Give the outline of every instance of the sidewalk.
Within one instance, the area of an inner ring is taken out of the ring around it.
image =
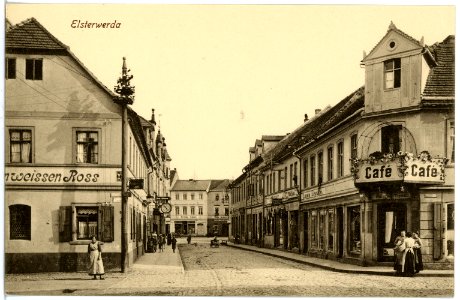
[[[4,294],[15,295],[106,295],[121,293],[126,294],[153,287],[151,286],[161,287],[180,286],[183,280],[184,270],[178,248],[174,254],[170,246],[167,246],[164,252],[146,253],[137,260],[133,265],[129,267],[126,273],[122,273],[118,271],[112,272],[108,272],[104,275],[105,280],[94,280],[85,272],[65,272],[18,274],[5,274],[4,283]]]
[[[337,272],[374,275],[381,275],[394,276],[394,272],[393,267],[381,266],[368,266],[368,267],[344,263],[336,261],[312,257],[310,257],[296,253],[289,252],[276,249],[262,248],[254,246],[239,244],[235,244],[229,241],[228,246],[272,256],[282,258],[320,268]],[[415,276],[432,277],[454,277],[454,270],[423,270]]]

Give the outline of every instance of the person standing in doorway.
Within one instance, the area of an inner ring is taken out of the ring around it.
[[[101,246],[99,242],[97,240],[95,236],[92,236],[92,241],[89,243],[88,248],[89,259],[90,263],[89,270],[89,275],[95,276],[91,279],[95,280],[97,279],[97,275],[99,275],[100,280],[104,280],[103,276],[104,274],[104,268],[101,254],[102,254]]]
[[[175,253],[177,240],[176,239],[174,235],[172,235],[171,240],[171,242],[173,253]]]
[[[396,275],[398,276],[402,274],[402,262],[405,249],[405,245],[404,241],[406,237],[406,233],[405,230],[401,230],[400,235],[396,237],[395,241],[394,242],[395,247],[394,248],[394,270],[396,270]]]
[[[407,236],[404,241],[405,248],[404,251],[402,259],[402,275],[411,277],[414,276],[415,272],[415,260],[414,251],[413,249],[415,245],[415,241],[412,237],[412,233],[411,232],[407,232]]]

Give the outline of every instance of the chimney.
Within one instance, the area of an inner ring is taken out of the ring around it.
[[[307,122],[308,120],[308,114],[304,114],[304,122]]]
[[[154,124],[156,124],[154,111],[156,110],[152,109],[151,119],[150,122]]]
[[[321,109],[315,109],[315,115],[319,114],[321,111]]]

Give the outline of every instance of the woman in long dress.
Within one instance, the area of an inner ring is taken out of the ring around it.
[[[422,242],[417,232],[414,232],[413,234],[413,238],[415,241],[414,249],[415,259],[415,273],[419,273],[418,272],[423,270],[423,265],[422,256],[421,252]]]
[[[397,236],[394,242],[395,247],[394,248],[395,257],[394,260],[394,270],[396,270],[396,275],[401,275],[403,270],[402,269],[402,261],[405,249],[405,246],[404,241],[406,238],[406,234],[405,230],[402,230],[399,236]]]
[[[408,232],[406,237],[404,241],[405,248],[404,251],[401,264],[402,266],[402,272],[403,276],[414,276],[415,272],[415,258],[414,251],[415,241],[412,237],[412,233]]]
[[[100,243],[97,241],[95,236],[92,236],[92,240],[89,244],[88,247],[89,261],[90,259],[89,274],[90,276],[94,276],[92,280],[96,280],[98,278],[95,276],[99,275],[99,277],[102,281],[105,278],[101,277],[104,275],[104,268],[101,254],[102,254]]]

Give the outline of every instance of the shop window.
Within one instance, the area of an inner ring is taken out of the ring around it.
[[[349,249],[351,253],[360,254],[361,252],[362,247],[361,242],[361,217],[360,206],[349,207],[349,224],[350,240],[349,238],[350,244],[349,242],[350,247]]]
[[[313,155],[310,159],[310,180],[311,186],[314,186],[316,184],[315,173],[316,169],[315,171],[316,165],[315,158]]]
[[[9,206],[10,220],[10,240],[31,240],[31,207],[27,205],[16,204],[18,205],[13,205]]]
[[[384,62],[385,84],[385,89],[399,88],[401,84],[401,58],[398,58],[394,59],[388,60]]]
[[[328,154],[327,160],[328,176],[328,180],[332,180],[333,178],[333,147],[329,147],[327,150],[327,156]]]
[[[333,210],[329,210],[328,213],[328,250],[329,250],[333,251],[334,247],[334,212]]]
[[[203,215],[203,207],[201,206],[199,206],[198,210],[198,214],[201,215]]]
[[[317,213],[316,211],[312,211],[311,214],[311,227],[311,245],[312,247],[316,247],[318,246],[317,225],[318,220],[317,219]]]
[[[351,140],[350,157],[353,159],[358,157],[357,149],[358,147],[358,139],[357,134],[353,134],[351,137]]]
[[[77,163],[87,163],[98,164],[98,131],[76,131],[76,135],[77,141],[76,140],[77,148],[76,155]]]
[[[319,247],[320,249],[324,249],[325,247],[325,242],[326,236],[325,236],[326,218],[326,213],[323,209],[321,212],[320,210],[319,223]]]
[[[403,127],[395,125],[389,125],[391,126],[382,127],[381,132],[381,149],[382,153],[390,153],[394,154],[398,153],[401,149],[400,148],[401,141],[400,140],[400,133]]]
[[[339,177],[339,178],[344,176],[344,160],[343,145],[343,141],[342,141],[337,144],[337,177]]]
[[[28,80],[42,80],[43,76],[43,59],[26,59],[26,71],[25,78]]]
[[[16,59],[14,58],[6,58],[5,61],[5,78],[8,79],[15,79],[16,77]]]
[[[32,163],[32,131],[28,129],[9,129],[10,139],[10,163]]]
[[[454,204],[448,204],[447,207],[447,230],[454,230]]]
[[[60,242],[73,241],[72,232],[76,233],[75,239],[80,240],[89,240],[93,235],[97,237],[97,239],[106,242],[112,242],[114,239],[113,226],[114,206],[60,206],[59,223],[59,232]],[[73,224],[75,224],[76,228],[72,228]]]

